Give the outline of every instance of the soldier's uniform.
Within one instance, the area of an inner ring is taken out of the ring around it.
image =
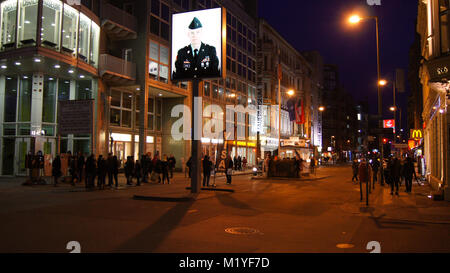
[[[182,79],[197,78],[205,78],[220,77],[219,62],[216,51],[215,47],[208,45],[202,42],[199,50],[193,49],[191,45],[186,46],[178,51],[177,58],[175,62],[175,70],[172,76],[172,80]],[[195,29],[203,27],[200,22],[196,17],[192,22],[189,27],[189,29]]]

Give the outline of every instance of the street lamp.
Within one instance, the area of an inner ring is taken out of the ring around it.
[[[324,106],[321,106],[317,109],[321,112],[324,112],[325,111],[325,107]]]
[[[381,86],[386,86],[387,85],[387,81],[383,79],[378,81],[380,82],[378,83],[380,87]]]
[[[378,108],[379,124],[379,128],[382,128],[382,119],[381,121],[382,113],[382,100],[380,80],[380,69],[381,71],[380,64],[380,52],[379,29],[379,21],[377,16],[364,17],[360,17],[360,16],[355,14],[349,18],[349,22],[352,24],[357,24],[364,20],[373,19],[375,20],[376,28],[376,32],[377,54],[377,79],[378,85],[377,83],[378,99]],[[383,145],[381,141],[381,137],[380,136],[379,142],[380,152],[381,150],[380,159],[382,160],[384,156]],[[381,163],[380,173],[381,175],[381,182],[383,182],[383,175],[382,177],[383,171],[383,167]]]

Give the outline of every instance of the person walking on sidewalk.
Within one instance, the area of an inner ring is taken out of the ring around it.
[[[363,200],[363,191],[362,184],[365,183],[370,183],[371,171],[370,163],[369,165],[363,157],[361,160],[361,162],[358,168],[358,172],[359,178],[361,201]],[[366,194],[368,194],[368,190],[366,190]],[[369,185],[366,186],[369,187]]]
[[[78,181],[81,182],[83,181],[83,172],[85,165],[85,158],[81,152],[79,152],[78,155],[77,163],[78,177]],[[85,178],[85,184],[88,184],[87,178]],[[86,175],[87,177],[87,173],[86,171]]]
[[[205,156],[202,163],[203,165],[203,187],[209,187],[210,178],[213,164],[212,163],[210,160],[209,156]]]
[[[374,158],[376,159],[373,159],[372,163],[373,179],[372,178],[373,183],[373,187],[374,187],[376,182],[377,182],[377,177],[380,165],[378,158]]]
[[[172,153],[168,159],[169,165],[170,178],[173,179],[173,172],[175,168],[176,164],[176,160],[174,156],[173,155]]]
[[[391,184],[391,195],[393,195],[394,193],[394,185],[395,187],[395,193],[396,195],[400,195],[398,194],[399,188],[399,183],[401,172],[401,166],[399,161],[398,158],[394,157],[391,164],[390,168]]]
[[[353,183],[356,179],[356,182],[358,182],[358,177],[359,169],[358,171],[359,165],[359,164],[357,160],[358,159],[354,159],[352,165],[353,174],[352,181]]]
[[[104,189],[106,180],[107,168],[107,163],[105,159],[104,159],[102,155],[99,155],[97,162],[97,166],[98,183],[97,185],[99,189]]]
[[[139,160],[136,160],[136,162],[134,168],[134,176],[136,177],[137,183],[136,185],[139,186],[141,185],[140,180],[142,176],[142,168],[141,164]]]
[[[412,191],[412,183],[413,175],[416,180],[417,180],[417,176],[415,170],[414,163],[411,157],[409,157],[406,159],[406,163],[404,165],[403,171],[403,175],[405,178],[405,180],[406,192],[409,193]]]
[[[131,156],[128,156],[127,159],[126,164],[125,162],[124,170],[127,182],[127,185],[132,185],[132,180],[134,168],[134,164],[133,160]]]
[[[166,179],[169,185],[170,184],[169,175],[169,162],[166,154],[163,155],[163,160],[161,161],[162,177],[162,181],[164,185]]]
[[[227,184],[229,184],[229,186],[232,182],[233,163],[233,160],[229,154],[228,156],[225,163],[226,167],[226,172]]]
[[[143,183],[147,183],[148,175],[148,165],[147,154],[146,156],[145,154],[141,156],[141,161],[140,161],[142,169],[142,181]]]
[[[316,162],[314,158],[312,157],[310,161],[310,173],[315,175],[316,174],[315,172]]]
[[[87,158],[86,163],[86,178],[85,180],[86,188],[93,188],[96,174],[96,162],[95,158],[93,154],[92,154]]]
[[[161,183],[161,175],[163,171],[162,168],[162,163],[159,157],[159,153],[157,153],[154,157],[153,162],[152,160],[153,167],[157,177],[158,181],[158,183]]]
[[[54,179],[54,185],[56,188],[58,181],[58,180],[61,175],[61,160],[59,155],[58,154],[54,160],[53,159],[52,166],[52,175]]]

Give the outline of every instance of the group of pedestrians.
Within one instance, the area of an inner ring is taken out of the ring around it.
[[[234,170],[237,171],[242,171],[246,169],[247,167],[247,162],[248,164],[246,157],[237,156],[239,157],[234,156],[233,160]]]
[[[108,178],[108,187],[118,187],[118,175],[121,164],[117,157],[110,153],[106,159],[100,154],[97,158],[92,154],[86,158],[83,154],[79,153],[72,156],[69,151],[68,166],[72,184],[85,182],[86,188],[95,188],[95,181],[97,177],[97,188],[104,189],[106,185],[106,178]],[[168,158],[166,154],[161,161],[158,153],[152,158],[150,152],[148,154],[141,156],[140,160],[134,161],[134,157],[128,156],[124,165],[124,169],[127,185],[133,185],[133,179],[136,178],[136,186],[140,186],[143,183],[147,183],[150,175],[150,180],[165,184],[165,182],[170,183],[176,163],[176,158],[172,155]],[[57,186],[59,178],[63,175],[61,169],[62,165],[60,156],[58,154],[52,162],[52,175],[54,179],[54,185]]]
[[[383,179],[391,187],[391,195],[399,195],[399,188],[402,184],[402,181],[405,181],[405,192],[410,193],[412,190],[412,183],[413,177],[417,179],[416,171],[415,170],[413,158],[409,157],[400,160],[396,155],[383,160],[383,178],[380,182],[380,185],[384,185]],[[363,183],[370,183],[374,186],[378,179],[377,175],[381,166],[378,158],[372,159],[368,161],[364,158],[358,160],[354,159],[352,163],[352,173],[353,171],[352,181]]]

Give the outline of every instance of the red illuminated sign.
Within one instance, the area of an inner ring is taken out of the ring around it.
[[[383,125],[384,128],[395,128],[395,120],[391,119],[393,120],[384,120]]]

